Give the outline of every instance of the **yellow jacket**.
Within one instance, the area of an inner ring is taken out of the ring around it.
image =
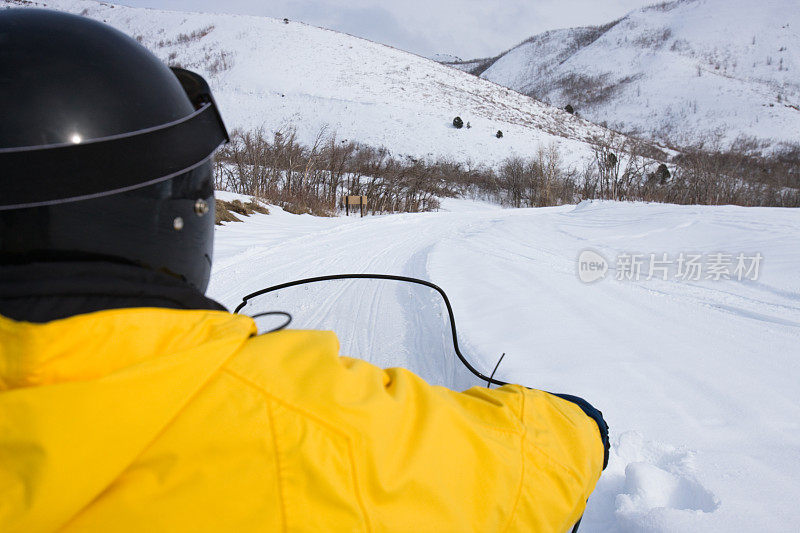
[[[510,385],[493,391],[476,387],[462,394],[429,385],[404,369],[382,370],[362,361],[338,356],[338,341],[331,332],[287,331],[258,336],[252,319],[223,312],[143,308],[103,311],[40,324],[0,319],[0,531],[196,531],[437,531],[565,531],[578,519],[602,469],[603,451],[597,427],[576,405],[546,393]]]

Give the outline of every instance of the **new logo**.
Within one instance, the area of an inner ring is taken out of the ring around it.
[[[578,261],[578,276],[581,281],[585,283],[592,283],[600,280],[604,278],[608,270],[608,263],[604,257],[598,253],[592,250],[584,250],[579,254]]]

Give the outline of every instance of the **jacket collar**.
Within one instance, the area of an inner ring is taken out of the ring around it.
[[[0,315],[15,319],[41,323],[81,314],[110,309],[141,307],[157,307],[175,309],[192,309],[225,310],[223,306],[207,297],[179,278],[160,272],[150,270],[131,264],[100,260],[42,261],[21,264],[0,264]]]

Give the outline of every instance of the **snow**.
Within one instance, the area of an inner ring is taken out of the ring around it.
[[[138,39],[164,61],[198,71],[208,80],[229,129],[263,129],[268,133],[295,126],[300,141],[312,145],[323,127],[341,140],[352,140],[376,147],[387,147],[393,154],[424,158],[446,158],[464,163],[496,165],[511,155],[534,155],[540,146],[559,145],[566,162],[579,166],[593,157],[587,141],[609,134],[606,130],[513,91],[421,57],[352,36],[292,21],[252,16],[174,12],[119,6],[85,0],[42,0],[30,4],[80,14],[105,22]],[[457,130],[451,126],[455,115],[471,122],[472,128]],[[0,0],[0,6],[20,7],[19,0]],[[503,139],[494,138],[497,130],[503,130]]]
[[[796,209],[682,206],[640,203],[591,202],[543,209],[501,209],[485,203],[447,199],[441,212],[361,217],[318,218],[292,215],[271,207],[273,215],[255,215],[217,229],[217,249],[209,294],[233,309],[245,294],[292,279],[336,273],[387,273],[425,278],[444,287],[454,306],[462,351],[482,373],[490,373],[502,352],[506,353],[496,377],[544,389],[584,396],[602,410],[611,427],[612,449],[609,466],[590,500],[581,531],[794,531],[800,523],[800,462],[800,357],[800,249],[797,245],[800,211]],[[444,309],[437,295],[428,289],[387,281],[339,281],[290,289],[250,302],[243,313],[285,309],[295,315],[292,327],[333,329],[340,337],[343,353],[361,357],[382,366],[404,365],[434,383],[458,389],[480,384],[455,361]],[[610,261],[622,252],[763,254],[758,280],[617,280],[613,265],[605,279],[590,285],[578,281],[576,259],[583,249],[593,249]],[[258,319],[264,331],[277,322]]]
[[[740,135],[752,136],[773,146],[783,142],[797,142],[797,132],[800,127],[800,31],[800,11],[795,0],[681,0],[634,11],[603,32],[588,28],[580,28],[552,31],[534,37],[503,55],[483,73],[482,77],[561,107],[571,102],[585,118],[625,131],[687,144],[702,142],[727,146]],[[575,75],[587,76],[595,80],[579,91],[578,99],[585,97],[587,92],[605,86],[611,87],[609,99],[590,105],[581,105],[557,85],[558,80]]]
[[[225,191],[217,190],[219,191],[215,191],[215,198],[222,201],[231,202],[235,200],[238,200],[244,203],[249,202],[253,200],[252,196]]]

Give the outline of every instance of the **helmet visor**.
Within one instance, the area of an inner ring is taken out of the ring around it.
[[[105,196],[153,184],[170,179],[200,166],[209,160],[217,148],[230,139],[208,85],[200,75],[183,69],[172,68],[195,110],[192,114],[175,121],[149,128],[112,136],[51,145],[4,148],[0,147],[0,174],[3,178],[3,193],[0,197],[0,211],[58,204]],[[63,176],[66,178],[53,180],[52,176]],[[48,187],[40,185],[46,177]]]

